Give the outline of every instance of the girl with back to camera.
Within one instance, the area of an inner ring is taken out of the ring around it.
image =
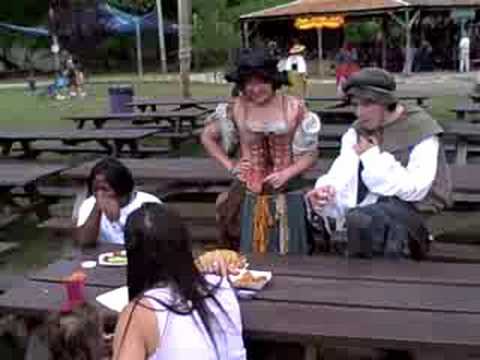
[[[132,359],[195,359],[200,360],[229,359],[247,359],[242,337],[242,329],[239,305],[234,292],[227,280],[213,275],[203,276],[195,266],[188,231],[176,213],[161,204],[147,203],[131,214],[127,220],[125,235],[128,261],[127,274],[130,302],[120,315],[115,334],[113,360]]]

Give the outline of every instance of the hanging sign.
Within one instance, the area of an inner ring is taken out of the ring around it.
[[[294,25],[296,29],[302,30],[306,30],[322,28],[336,29],[341,27],[345,24],[345,20],[343,16],[312,16],[308,17],[296,17]]]
[[[475,17],[475,10],[473,9],[453,9],[451,12],[451,18],[458,21],[464,21],[473,20]]]

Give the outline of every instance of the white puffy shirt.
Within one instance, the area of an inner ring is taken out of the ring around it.
[[[402,200],[409,202],[421,201],[428,193],[434,180],[437,170],[437,162],[439,147],[439,140],[437,136],[428,137],[413,147],[410,153],[408,163],[406,167],[396,160],[393,155],[387,152],[382,152],[378,146],[373,147],[358,156],[353,147],[357,142],[357,133],[351,128],[343,135],[340,154],[335,160],[328,172],[317,180],[315,187],[330,185],[334,187],[336,191],[335,203],[329,204],[317,213],[338,219],[343,218],[347,209],[356,207],[358,180],[358,167],[361,159],[364,168],[361,174],[363,182],[369,190],[368,194],[359,206],[363,206],[375,203],[380,196],[396,196]]]

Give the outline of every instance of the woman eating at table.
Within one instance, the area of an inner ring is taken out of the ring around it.
[[[148,193],[134,190],[134,180],[130,170],[117,159],[108,157],[98,162],[91,171],[87,183],[88,198],[80,205],[76,219],[75,237],[78,244],[82,246],[96,245],[98,241],[109,243],[124,244],[124,227],[128,215],[145,203],[150,202],[159,203],[160,199]]]
[[[198,360],[207,359],[242,360],[247,358],[242,338],[242,328],[239,305],[236,296],[227,279],[212,275],[203,276],[195,265],[191,249],[191,241],[187,229],[176,213],[161,204],[144,204],[130,215],[126,223],[125,236],[128,262],[127,269],[127,282],[129,289],[130,302],[120,314],[115,333],[113,359],[119,360],[128,359],[194,359]]]
[[[218,106],[214,114],[208,119],[201,138],[203,144],[208,153],[230,172],[234,180],[230,191],[221,195],[217,201],[217,214],[222,240],[232,249],[240,249],[245,252],[267,252],[307,254],[311,251],[304,206],[302,174],[315,164],[317,157],[318,133],[321,125],[318,117],[307,110],[302,100],[296,97],[279,94],[277,90],[288,82],[284,73],[278,72],[276,59],[263,49],[246,49],[240,53],[235,70],[226,75],[226,79],[238,85],[240,92],[231,105],[222,104]]]

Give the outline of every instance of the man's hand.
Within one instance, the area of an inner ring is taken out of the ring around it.
[[[120,206],[118,200],[111,196],[107,195],[102,191],[100,191],[95,194],[98,207],[101,212],[105,214],[109,221],[114,222],[112,221],[117,221],[120,217]]]
[[[326,206],[329,204],[334,203],[336,194],[335,188],[329,185],[325,185],[314,189],[307,193],[306,197],[312,206],[315,211],[318,212],[322,210]]]
[[[371,148],[379,145],[379,139],[374,135],[366,136],[361,134],[358,138],[358,143],[354,145],[354,149],[357,154],[359,156]]]
[[[276,190],[281,188],[290,180],[291,176],[288,170],[286,169],[272,173],[266,177],[263,181],[264,184],[268,184],[274,188]]]

